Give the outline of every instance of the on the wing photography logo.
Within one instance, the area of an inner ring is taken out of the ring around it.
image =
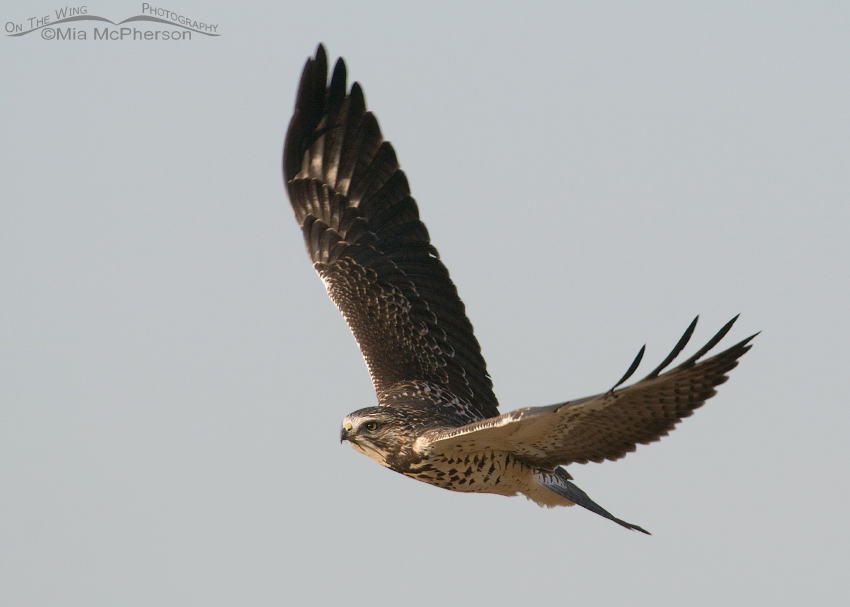
[[[141,3],[141,13],[118,22],[90,13],[87,5],[60,8],[47,15],[29,17],[19,22],[8,21],[4,24],[7,37],[20,37],[33,34],[45,40],[78,41],[96,40],[109,41],[190,41],[195,36],[217,37],[221,35],[218,31],[218,24],[212,24],[170,9]]]

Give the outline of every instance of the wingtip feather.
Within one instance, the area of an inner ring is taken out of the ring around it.
[[[729,321],[696,353],[690,358],[680,366],[686,368],[692,366],[722,340],[732,327],[741,314],[738,314]]]
[[[700,316],[697,315],[687,329],[668,356],[663,360],[661,364],[643,379],[652,379],[656,377],[670,364],[671,364],[688,343],[692,336]]]
[[[643,357],[646,347],[645,343],[641,348],[634,360],[624,375],[609,391],[609,393],[613,393],[615,389],[626,381],[634,374],[638,367]]]

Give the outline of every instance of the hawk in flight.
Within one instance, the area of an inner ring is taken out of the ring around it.
[[[620,382],[603,394],[548,406],[523,408],[501,415],[479,346],[456,288],[429,237],[391,144],[384,140],[375,116],[366,109],[362,88],[356,82],[348,89],[345,63],[339,58],[329,84],[327,55],[321,44],[304,69],[284,147],[283,172],[290,201],[302,230],[310,259],[361,348],[376,391],[378,405],[353,412],[343,419],[340,439],[388,468],[415,479],[453,491],[511,496],[521,494],[544,507],[580,505],[631,530],[646,531],[609,514],[573,483],[564,465],[620,459],[639,445],[657,441],[712,396],[751,345],[751,337],[714,356],[701,360],[732,327],[733,318],[696,354],[668,372],[661,373],[685,347],[695,328],[696,318],[667,358],[645,378],[627,387],[618,388],[634,373],[642,356],[643,348]]]

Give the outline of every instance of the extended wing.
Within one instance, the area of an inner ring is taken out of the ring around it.
[[[430,240],[392,146],[383,139],[376,118],[366,110],[362,89],[356,82],[346,93],[346,69],[342,58],[337,62],[329,87],[327,83],[327,57],[321,44],[314,57],[306,62],[285,144],[283,170],[288,192],[311,259],[330,296],[345,317],[364,355],[380,402],[395,387],[415,381],[428,383],[463,400],[472,420],[498,416],[498,405],[480,348],[455,287]]]
[[[503,450],[516,454],[531,465],[551,469],[559,465],[616,460],[635,450],[637,445],[657,441],[714,394],[717,386],[728,380],[727,373],[738,364],[738,359],[748,350],[754,335],[711,358],[698,362],[729,331],[737,316],[691,358],[667,373],[660,374],[685,346],[696,324],[695,320],[671,353],[662,364],[645,378],[629,387],[582,399],[550,406],[521,409],[455,429],[426,435],[418,448],[450,452],[467,452],[485,449]],[[634,366],[618,385],[634,371]]]

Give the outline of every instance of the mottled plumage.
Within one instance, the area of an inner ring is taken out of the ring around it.
[[[695,320],[666,360],[646,378],[626,388],[615,389],[634,373],[644,350],[621,380],[607,393],[555,405],[521,409],[500,416],[484,359],[458,293],[430,240],[392,146],[384,140],[374,116],[366,110],[362,89],[356,82],[347,90],[346,67],[340,58],[328,86],[326,53],[320,44],[315,57],[306,62],[285,144],[283,170],[288,193],[314,266],[359,343],[377,392],[378,406],[355,411],[344,419],[340,438],[383,465],[417,480],[455,491],[509,495],[523,494],[542,506],[578,504],[628,528],[646,532],[607,513],[574,484],[563,465],[619,459],[642,443],[656,441],[711,397],[750,346],[751,336],[719,355],[699,361],[731,328],[734,318],[700,352],[667,373],[661,373],[683,349],[694,330]]]

